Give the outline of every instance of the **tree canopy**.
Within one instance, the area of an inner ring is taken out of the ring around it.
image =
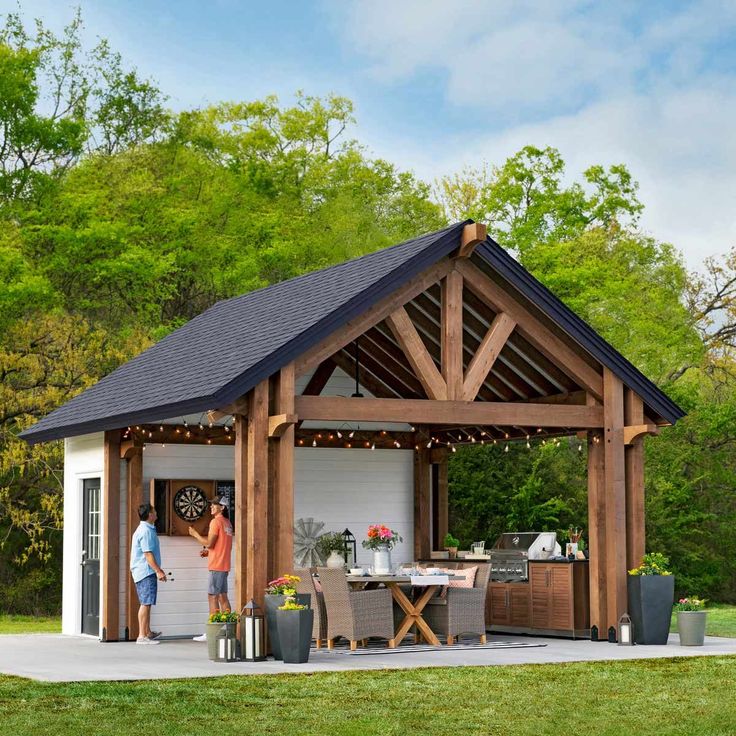
[[[736,601],[733,528],[736,479],[736,408],[733,352],[736,333],[736,251],[706,263],[698,274],[688,274],[676,247],[639,231],[642,208],[636,181],[625,165],[589,166],[572,184],[558,150],[528,146],[499,165],[449,174],[431,186],[385,160],[373,157],[358,143],[352,102],[335,94],[321,98],[298,92],[289,104],[270,96],[261,100],[231,101],[176,113],[167,109],[165,94],[102,41],[93,49],[83,48],[79,13],[59,37],[38,22],[31,33],[17,14],[9,14],[0,33],[0,515],[0,582],[8,593],[1,608],[59,606],[62,444],[29,447],[17,439],[18,432],[216,301],[369,252],[469,216],[489,224],[491,234],[529,270],[690,413],[646,447],[647,532],[650,548],[670,556],[682,591]],[[451,455],[451,527],[465,544],[513,529],[586,527],[585,448],[574,438],[543,446],[466,447]]]

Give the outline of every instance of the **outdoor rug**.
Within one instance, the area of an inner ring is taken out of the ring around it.
[[[373,655],[438,652],[449,652],[461,650],[485,650],[502,649],[546,647],[547,643],[537,642],[507,641],[495,641],[484,644],[470,641],[457,643],[451,646],[436,646],[425,644],[403,644],[393,649],[387,648],[385,640],[369,641],[367,647],[359,648],[354,651],[349,650],[349,642],[342,640],[334,645],[334,648],[330,651],[337,654],[360,655]]]

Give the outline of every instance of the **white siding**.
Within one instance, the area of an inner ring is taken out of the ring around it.
[[[370,523],[384,523],[400,533],[404,541],[393,551],[394,562],[411,560],[413,552],[413,453],[401,450],[355,450],[311,447],[295,449],[295,518],[312,517],[325,523],[325,531],[341,531],[349,527],[358,541],[358,561],[370,565],[371,555],[359,545]],[[188,537],[160,537],[163,569],[171,574],[171,579],[159,586],[158,604],[152,610],[152,626],[168,635],[186,636],[202,632],[208,611],[206,591],[206,561],[199,557],[199,545]],[[102,433],[65,440],[65,502],[63,632],[77,635],[81,628],[81,480],[85,477],[102,477],[104,437]],[[147,444],[143,456],[143,481],[145,494],[151,478],[176,479],[232,479],[234,474],[233,447]],[[126,462],[121,461],[120,545],[120,637],[124,634],[126,623],[126,587],[132,582],[125,562],[132,532],[127,527]],[[338,368],[323,393],[327,395],[350,395],[353,390],[352,379]],[[362,428],[408,429],[408,425],[362,424]],[[309,377],[301,377],[297,389],[301,391]],[[233,589],[235,577],[231,574],[228,586]],[[174,418],[165,422],[174,424],[182,418]]]
[[[64,518],[63,553],[62,631],[64,634],[77,635],[81,633],[81,598],[82,570],[81,566],[83,501],[82,496],[82,481],[86,478],[99,478],[102,482],[104,455],[104,434],[98,433],[66,439],[64,445],[65,452],[64,471]],[[103,514],[105,513],[103,492]]]

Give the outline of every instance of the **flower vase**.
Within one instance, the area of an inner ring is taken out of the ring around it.
[[[333,550],[329,556],[326,561],[326,567],[336,569],[343,568],[345,564],[345,560],[342,554],[336,550]]]
[[[373,562],[374,574],[382,575],[391,574],[391,553],[389,545],[381,545],[373,550]]]

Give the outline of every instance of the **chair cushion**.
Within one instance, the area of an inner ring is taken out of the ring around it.
[[[475,579],[478,568],[477,564],[476,566],[468,567],[463,569],[459,568],[451,571],[451,574],[458,576],[463,576],[464,580],[449,580],[448,587],[465,588],[474,588]]]

